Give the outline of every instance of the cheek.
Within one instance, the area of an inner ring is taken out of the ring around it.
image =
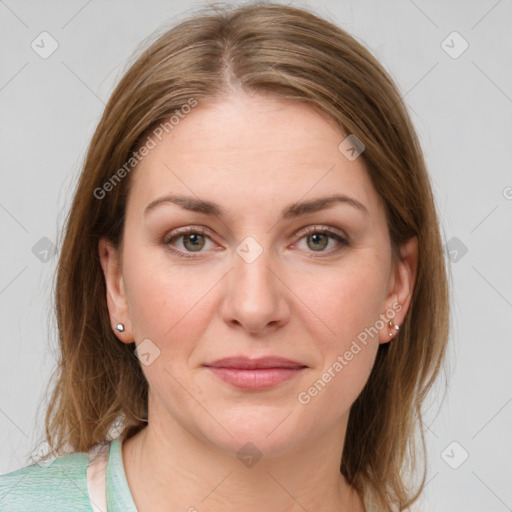
[[[197,340],[205,327],[206,320],[211,311],[208,292],[218,280],[214,276],[204,273],[200,275],[195,267],[177,267],[172,265],[162,249],[154,248],[138,251],[133,250],[125,260],[124,271],[127,297],[134,331],[134,336],[137,341],[149,338],[160,347],[165,346],[166,352],[185,352],[189,341]]]
[[[315,339],[322,343],[322,348],[325,353],[330,353],[334,350],[344,350],[350,347],[351,340],[355,339],[359,333],[375,325],[380,313],[385,295],[387,282],[382,267],[376,264],[358,265],[349,265],[327,274],[309,279],[302,278],[296,282],[294,289],[300,291],[299,295],[303,302],[315,315],[308,314],[310,326],[315,332]]]
[[[306,314],[307,330],[316,347],[318,355],[318,363],[308,388],[302,389],[305,394],[299,402],[304,404],[316,402],[323,414],[336,415],[348,409],[361,392],[371,372],[379,345],[377,331],[382,326],[382,322],[377,323],[380,314],[387,282],[382,267],[377,265],[353,266],[349,269],[348,264],[344,269],[325,278],[302,282],[302,300],[315,314]],[[333,406],[326,408],[326,402]],[[317,408],[313,405],[312,410]]]

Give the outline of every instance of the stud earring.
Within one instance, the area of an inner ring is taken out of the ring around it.
[[[120,323],[116,325],[115,328],[118,332],[124,332],[125,328],[124,329],[124,324]]]
[[[395,329],[396,332],[394,333],[389,333],[389,336],[392,336],[399,331],[400,328],[401,327],[396,324],[395,324],[390,320],[388,323],[389,328],[391,328]]]

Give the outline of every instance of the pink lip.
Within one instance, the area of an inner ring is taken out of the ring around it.
[[[232,385],[243,389],[254,390],[261,390],[270,388],[290,379],[299,374],[306,366],[291,360],[278,357],[267,357],[256,359],[251,359],[244,356],[221,359],[206,365],[215,375],[224,381]]]
[[[244,356],[237,356],[235,357],[231,357],[220,359],[204,365],[210,367],[223,368],[246,369],[250,370],[255,369],[282,368],[302,368],[306,366],[296,361],[275,356],[270,356],[254,359]]]

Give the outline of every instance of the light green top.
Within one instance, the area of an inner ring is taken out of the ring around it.
[[[55,459],[46,467],[44,463],[31,465],[10,473],[0,476],[0,512],[70,512],[89,512],[93,510],[89,500],[87,488],[86,472],[89,461],[86,453],[80,452],[61,456]],[[137,512],[127,481],[122,458],[121,439],[117,438],[110,443],[109,455],[106,478],[106,492],[108,512]]]
[[[4,475],[0,475],[0,512],[93,512],[89,499],[87,489],[86,472],[89,461],[86,453],[80,452],[66,455],[54,459],[46,468],[44,464],[34,464]],[[109,455],[106,478],[106,492],[108,512],[138,512],[133,500],[127,481],[123,464],[121,439],[117,438],[110,443]],[[365,497],[365,504],[366,512],[373,512],[377,510],[370,497]]]

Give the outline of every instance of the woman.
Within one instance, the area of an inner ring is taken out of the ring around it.
[[[448,289],[438,219],[421,149],[400,95],[386,72],[364,48],[341,29],[305,10],[279,5],[265,4],[200,13],[163,34],[136,60],[114,91],[92,140],[69,215],[58,268],[55,299],[62,355],[46,421],[47,440],[54,456],[0,478],[2,510],[186,510],[193,511],[266,510],[401,511],[419,497],[425,478],[415,489],[409,485],[420,454],[415,453],[415,432],[423,442],[421,404],[441,369],[448,336]]]

